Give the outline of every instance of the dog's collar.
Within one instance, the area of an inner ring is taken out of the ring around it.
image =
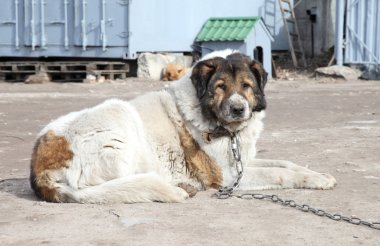
[[[205,142],[209,143],[214,139],[216,139],[222,137],[229,137],[233,136],[233,133],[232,133],[222,126],[218,126],[209,132],[204,132],[202,135]]]

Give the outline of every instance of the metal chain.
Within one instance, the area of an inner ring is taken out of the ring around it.
[[[231,186],[227,186],[219,188],[218,192],[215,194],[217,197],[229,194],[231,194],[236,187],[238,186],[243,175],[243,170],[244,172],[243,165],[241,159],[240,143],[236,133],[232,133],[231,140],[231,148],[235,161],[235,167],[237,171],[237,176],[235,180]]]
[[[281,205],[294,208],[304,212],[310,212],[314,214],[322,217],[326,217],[332,220],[337,221],[344,221],[356,225],[361,225],[366,226],[373,229],[380,230],[380,222],[372,222],[361,219],[355,216],[348,217],[337,213],[332,214],[321,209],[317,209],[310,206],[311,205],[303,204],[301,205],[296,203],[294,200],[284,200],[276,195],[270,195],[255,193],[251,193],[235,194],[231,191],[230,193],[225,193],[221,194],[218,192],[215,194],[218,199],[225,199],[229,198],[234,197],[247,200],[255,199],[262,200],[269,200],[273,202],[273,203],[277,203]]]
[[[332,220],[337,221],[344,221],[351,224],[367,226],[369,228],[380,230],[380,222],[372,222],[363,220],[355,216],[348,217],[337,213],[332,214],[321,209],[314,208],[309,205],[305,204],[299,205],[293,200],[284,200],[276,195],[269,195],[257,193],[249,193],[237,194],[233,193],[234,190],[239,184],[243,174],[243,165],[241,161],[240,143],[235,132],[231,137],[231,148],[235,161],[235,165],[237,172],[237,177],[231,186],[222,187],[213,195],[220,199],[227,199],[233,197],[241,199],[250,200],[254,199],[263,200],[269,200],[280,205],[297,209],[304,212],[310,212],[314,214],[322,217],[326,217]]]

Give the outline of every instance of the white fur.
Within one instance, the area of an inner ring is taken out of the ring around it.
[[[230,138],[222,137],[208,143],[204,141],[202,134],[217,127],[202,116],[200,105],[190,78],[190,73],[181,79],[173,83],[168,89],[143,95],[129,102],[113,99],[91,108],[69,114],[52,122],[41,131],[40,136],[50,130],[65,137],[69,143],[74,155],[69,168],[54,172],[53,177],[58,184],[59,191],[71,200],[77,202],[90,203],[113,202],[143,202],[152,201],[175,202],[182,201],[188,197],[187,192],[175,186],[182,182],[190,184],[199,189],[203,188],[198,181],[190,177],[186,170],[184,156],[176,127],[185,124],[193,137],[204,151],[220,166],[223,172],[223,185],[230,185],[236,177],[235,163],[230,148]],[[294,188],[330,188],[336,183],[332,177],[319,174],[286,161],[255,161],[256,149],[256,142],[263,128],[262,120],[265,116],[265,111],[253,113],[252,118],[243,125],[239,135],[242,151],[242,160],[246,170],[240,187],[246,189]],[[234,51],[228,50],[208,55],[206,59],[215,56],[225,57]],[[306,176],[312,182],[303,186],[299,185]],[[281,178],[283,182],[277,182]]]

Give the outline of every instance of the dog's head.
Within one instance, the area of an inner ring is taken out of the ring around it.
[[[185,67],[181,65],[177,64],[170,63],[166,65],[162,73],[164,82],[165,81],[172,81],[180,79],[184,74],[185,72]]]
[[[252,117],[252,113],[266,109],[266,102],[264,93],[264,89],[267,79],[267,74],[260,63],[253,61],[247,56],[237,53],[229,54],[226,58],[217,57],[201,61],[193,68],[191,79],[196,91],[201,104],[203,114],[206,118],[220,122],[225,128],[233,131],[238,129],[241,124]]]

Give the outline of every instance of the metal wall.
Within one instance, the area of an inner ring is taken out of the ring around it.
[[[130,43],[130,56],[134,56],[137,52],[146,51],[189,51],[192,43],[205,22],[211,17],[230,17],[253,16],[261,16],[270,32],[274,38],[272,45],[273,50],[288,50],[288,40],[283,25],[282,17],[277,0],[158,0],[154,1],[150,0],[133,0],[130,6],[130,30],[131,34]]]
[[[380,2],[377,0],[347,0],[346,5],[346,42],[344,62],[354,64],[380,64]]]
[[[1,0],[0,17],[0,57],[96,57],[119,58],[136,58],[138,53],[147,51],[160,52],[183,52],[192,50],[191,46],[197,34],[208,18],[213,17],[252,16],[262,16],[268,28],[276,40],[272,43],[272,50],[286,50],[288,46],[279,9],[277,0],[135,0]]]
[[[1,0],[0,17],[0,56],[27,57],[121,57],[127,52],[128,44],[128,0],[92,0]]]

